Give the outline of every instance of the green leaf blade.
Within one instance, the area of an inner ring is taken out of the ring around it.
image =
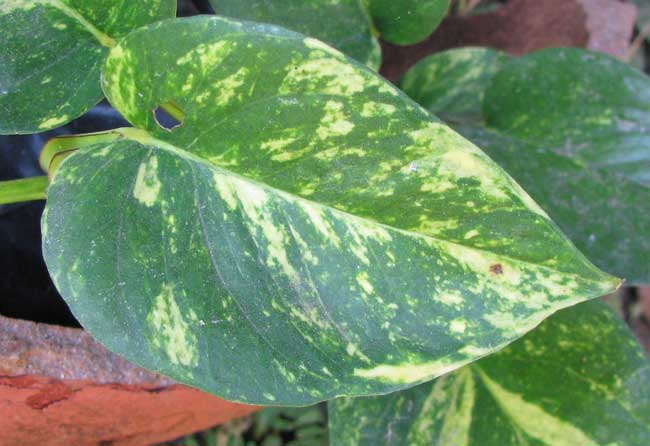
[[[399,82],[400,88],[421,105],[447,122],[483,122],[482,110],[485,93],[493,78],[512,57],[495,49],[476,47],[466,48],[444,51],[422,59],[410,69]]]
[[[495,76],[485,96],[485,121],[492,127],[526,140],[534,140],[558,153],[580,160],[594,167],[606,169],[650,187],[650,136],[648,132],[650,117],[650,79],[637,69],[606,55],[575,49],[556,49],[537,52],[524,58],[513,60]]]
[[[217,13],[225,16],[281,26],[321,40],[335,47],[344,53],[374,69],[378,69],[381,62],[381,52],[378,42],[372,33],[370,20],[367,13],[358,0],[344,0],[336,2],[324,1],[299,2],[292,0],[256,0],[243,3],[237,0],[211,0],[211,4]]]
[[[89,22],[106,34],[113,38],[119,39],[125,36],[138,27],[164,19],[176,17],[177,0],[148,0],[137,2],[125,2],[119,5],[113,0],[95,0],[91,2],[84,0],[58,0],[76,11]]]
[[[198,161],[177,156],[163,148],[121,143],[76,154],[64,162],[49,192],[45,254],[56,283],[87,329],[112,349],[144,365],[232,399],[273,404],[276,400],[301,404],[345,394],[380,393],[439,375],[489,352],[532,327],[550,313],[576,299],[572,291],[601,294],[603,285],[571,281],[566,275],[556,279],[546,268],[524,267],[495,256],[476,266],[476,251],[385,227],[265,187]],[[531,302],[516,289],[525,281],[504,273],[504,280],[487,283],[491,262],[499,262],[505,272],[546,276],[546,286],[568,294],[546,304]],[[486,313],[482,322],[469,321],[468,316],[488,310],[478,296],[499,306],[513,305],[519,314],[515,318],[496,310]],[[253,352],[265,372],[252,366],[247,374],[222,358],[241,361]],[[183,193],[165,179],[171,176],[187,180]],[[301,352],[290,365],[284,361],[289,352]],[[127,194],[112,201],[116,185]],[[239,380],[249,384],[230,387],[221,383]],[[98,269],[98,261],[112,258],[116,261]],[[441,314],[459,315],[446,322]],[[462,271],[479,267],[483,270],[467,274]],[[82,224],[86,228],[83,237],[77,235]],[[52,240],[64,250],[52,250]],[[263,390],[251,383],[264,382]],[[137,312],[119,310],[125,305]],[[80,260],[76,252],[89,253]],[[87,177],[75,172],[89,170]],[[345,294],[353,300],[340,301]],[[404,303],[401,292],[410,297]],[[449,272],[439,271],[442,263]]]
[[[533,201],[482,152],[438,121],[368,69],[319,42],[278,28],[216,18],[203,17],[158,23],[130,34],[109,55],[103,78],[107,97],[127,119],[144,130],[120,130],[125,141],[81,150],[64,160],[53,181],[44,223],[45,257],[56,283],[85,327],[113,350],[141,364],[235,401],[269,404],[307,404],[336,396],[386,393],[430,379],[506,345],[556,310],[616,288],[618,280],[601,273],[579,254]],[[169,132],[156,124],[153,110],[172,100],[186,116],[180,126]],[[120,282],[128,295],[114,297]],[[247,358],[247,369],[236,366]]]
[[[79,116],[96,104],[102,97],[99,76],[109,47],[115,44],[115,40],[134,28],[175,14],[175,0],[151,0],[136,3],[128,2],[118,7],[111,1],[94,2],[65,0],[7,0],[0,7],[0,63],[3,69],[0,75],[0,108],[5,111],[0,127],[0,134],[24,134],[42,132],[62,125]]]
[[[400,1],[388,0],[362,0],[368,9],[374,24],[383,39],[391,43],[399,45],[409,45],[417,43],[423,40],[433,32],[447,15],[451,3],[450,0],[404,0]]]
[[[383,397],[343,399],[330,402],[330,437],[334,446],[359,446],[375,444],[414,445],[446,444],[500,446],[531,444],[562,446],[614,444],[624,446],[646,444],[650,439],[647,408],[650,404],[650,391],[645,383],[650,377],[650,366],[639,345],[622,321],[602,302],[589,302],[562,311],[548,319],[537,329],[498,353],[427,384]]]
[[[317,41],[273,27],[246,27],[239,22],[216,18],[167,22],[136,31],[109,56],[104,78],[107,97],[133,125],[217,165],[282,190],[395,227],[451,241],[550,266],[559,263],[565,238],[559,235],[543,211],[486,156],[373,73]],[[170,132],[158,125],[153,112],[158,105],[173,99],[186,113],[183,124]],[[506,233],[513,228],[497,224],[511,212],[518,217],[517,231],[528,241],[541,236],[549,247],[509,243]],[[171,45],[166,53],[150,56],[146,48],[149,41],[164,41],[169,30],[192,37],[176,47]],[[583,263],[574,263],[575,251],[568,251],[561,262],[568,272],[582,274],[591,269]],[[380,199],[386,206],[377,207],[375,201]],[[168,74],[170,64],[177,69]],[[136,70],[140,64],[149,70]],[[418,201],[406,199],[418,196]]]

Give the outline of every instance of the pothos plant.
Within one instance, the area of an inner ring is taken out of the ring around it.
[[[108,348],[142,366],[235,402],[296,407],[328,400],[332,445],[646,445],[650,440],[650,368],[636,341],[606,305],[593,299],[615,291],[625,276],[632,285],[650,280],[650,190],[650,81],[644,74],[607,56],[575,49],[547,50],[517,59],[489,49],[460,49],[438,54],[419,62],[396,88],[373,71],[381,64],[377,36],[401,45],[425,38],[447,13],[449,0],[212,1],[218,15],[176,19],[174,0],[4,0],[0,6],[0,133],[21,134],[51,130],[83,114],[104,96],[134,126],[105,132],[52,139],[43,149],[40,162],[48,176],[1,183],[0,200],[5,203],[48,197],[42,220],[43,254],[53,281],[83,327]]]

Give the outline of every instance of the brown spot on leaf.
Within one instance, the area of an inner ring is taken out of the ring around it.
[[[497,263],[490,266],[490,272],[496,275],[504,274],[503,273],[503,268],[501,264],[499,263]]]

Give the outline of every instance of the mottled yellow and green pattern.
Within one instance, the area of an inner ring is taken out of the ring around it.
[[[340,399],[329,402],[330,438],[332,446],[429,446],[433,445],[456,446],[642,446],[650,443],[650,365],[639,344],[616,314],[602,302],[589,302],[562,311],[548,319],[538,328],[502,351],[429,383],[382,397]]]
[[[461,123],[479,123],[483,121],[482,109],[485,93],[495,75],[502,69],[505,64],[513,60],[512,56],[500,51],[482,47],[466,47],[439,52],[422,59],[405,73],[399,83],[399,87],[413,99],[428,110],[451,125]]]
[[[81,115],[101,99],[102,93],[99,83],[100,72],[109,48],[115,45],[117,40],[138,26],[175,16],[176,0],[147,0],[131,1],[109,0],[4,0],[0,4],[0,121],[0,134],[24,134],[41,132],[60,126]]]
[[[302,405],[338,396],[386,393],[429,380],[507,345],[557,310],[615,289],[620,281],[597,270],[572,245],[528,195],[487,156],[366,67],[318,41],[278,28],[212,17],[163,21],[133,32],[111,51],[101,78],[109,101],[138,129],[118,130],[115,142],[84,148],[64,161],[53,178],[43,225],[45,259],[58,287],[85,328],[109,348],[142,365],[229,399],[251,403]],[[157,125],[153,110],[171,101],[185,113],[182,125],[171,132]]]
[[[374,35],[370,19],[360,0],[238,0],[210,0],[215,12],[220,15],[281,26],[318,39],[331,45],[351,57],[377,70],[381,63],[381,51],[378,41]]]
[[[439,53],[422,60],[405,75],[400,84],[404,91],[426,108],[439,116],[484,150],[513,176],[549,214],[589,258],[606,271],[626,278],[628,283],[650,283],[650,240],[646,236],[650,231],[650,187],[645,183],[650,157],[650,95],[650,79],[630,66],[603,55],[577,49],[549,49],[520,58],[514,58],[487,48],[462,48]]]

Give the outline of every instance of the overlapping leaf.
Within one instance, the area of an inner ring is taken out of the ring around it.
[[[482,108],[485,92],[493,78],[507,62],[513,59],[508,55],[500,51],[487,48],[473,47],[468,47],[457,49],[441,52],[422,60],[406,73],[400,81],[400,86],[408,95],[430,111],[441,117],[446,121],[454,124],[463,123],[479,123],[483,121]]]
[[[36,133],[59,126],[79,116],[96,104],[102,97],[99,76],[109,48],[115,44],[115,40],[142,25],[175,15],[176,0],[149,0],[133,2],[116,2],[112,0],[85,1],[79,0],[4,0],[0,5],[0,108],[2,115],[0,119],[0,134]]]
[[[307,1],[285,0],[256,0],[243,2],[239,0],[210,0],[217,14],[282,26],[319,39],[335,47],[353,58],[366,64],[374,69],[378,69],[381,62],[381,51],[378,43],[371,30],[371,23],[367,13],[359,0],[329,0]]]
[[[407,45],[414,44],[425,39],[435,30],[447,14],[450,6],[450,0],[362,0],[368,9],[373,20],[375,26],[383,39],[389,42],[400,45]]]
[[[270,404],[305,404],[337,396],[385,393],[431,379],[504,346],[562,307],[611,291],[619,282],[597,270],[564,237],[541,209],[489,158],[373,72],[318,41],[274,27],[210,17],[160,22],[133,32],[111,51],[102,78],[108,99],[137,129],[114,132],[122,138],[110,145],[88,147],[67,158],[54,176],[43,222],[44,254],[55,283],[84,327],[109,348],[142,365],[233,400]],[[159,126],[154,112],[160,104],[172,104],[184,113],[183,124],[171,131]]]
[[[463,134],[482,148],[514,177],[550,215],[578,246],[599,266],[610,272],[627,278],[630,283],[646,283],[650,281],[650,242],[645,235],[650,232],[650,189],[644,184],[646,172],[641,167],[650,160],[650,140],[647,133],[650,118],[643,105],[650,87],[650,80],[636,70],[609,57],[579,50],[548,50],[507,62],[508,56],[485,49],[460,49],[438,54],[422,61],[407,74],[401,83],[405,91],[421,104],[450,122]]]
[[[541,51],[520,59],[515,59],[496,74],[486,94],[484,105],[485,120],[489,126],[519,138],[535,142],[554,151],[595,167],[607,169],[650,187],[650,78],[640,71],[624,63],[605,55],[575,49]]]
[[[331,446],[402,446],[428,446],[433,444],[463,446],[588,446],[601,445],[638,446],[650,443],[650,365],[635,338],[613,312],[603,302],[589,302],[562,311],[548,319],[538,328],[502,351],[434,381],[408,390],[381,397],[343,399],[329,402]]]

